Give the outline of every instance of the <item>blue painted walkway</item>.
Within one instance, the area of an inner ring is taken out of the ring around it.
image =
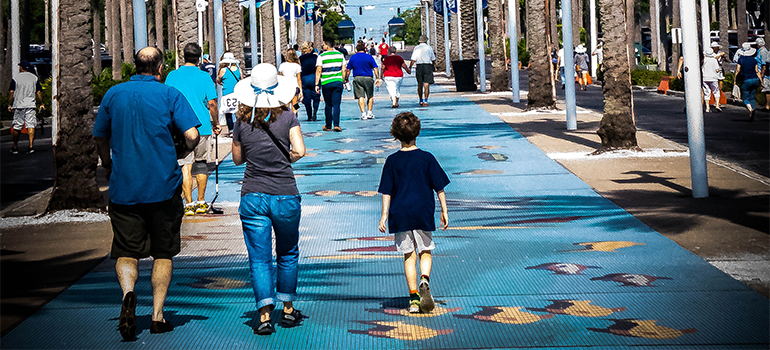
[[[137,290],[139,297],[139,332],[135,342],[123,342],[116,329],[121,294],[111,260],[104,263],[2,339],[1,348],[64,349],[397,349],[427,348],[444,349],[572,348],[611,349],[637,347],[648,349],[768,349],[768,300],[646,226],[598,194],[501,121],[460,95],[441,91],[432,95],[430,108],[419,108],[405,95],[400,110],[390,110],[387,100],[377,99],[374,120],[360,121],[356,104],[346,92],[343,109],[342,133],[321,132],[321,123],[302,123],[309,155],[295,164],[298,185],[303,195],[299,300],[295,305],[310,317],[302,326],[261,338],[252,333],[256,315],[236,206],[244,167],[235,167],[229,159],[220,167],[221,201],[226,204],[225,216],[197,216],[184,221],[182,254],[175,260],[175,273],[166,307],[166,318],[176,326],[175,332],[159,335],[149,334],[151,295],[149,261],[144,261]],[[446,189],[451,229],[436,233],[432,289],[439,304],[432,314],[410,315],[405,312],[407,290],[403,275],[402,257],[393,249],[391,236],[378,233],[381,199],[376,191],[385,157],[400,147],[387,133],[394,114],[410,108],[423,121],[418,146],[433,153],[453,181]],[[414,92],[415,81],[406,80],[402,91]],[[377,95],[385,98],[384,88]]]

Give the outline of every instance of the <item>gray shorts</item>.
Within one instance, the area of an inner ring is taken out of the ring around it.
[[[211,145],[212,135],[201,135],[199,142],[195,149],[186,157],[178,160],[178,164],[181,166],[185,165],[192,164],[196,161],[209,161],[212,147]]]
[[[434,84],[434,75],[433,77],[434,68],[432,64],[417,64],[415,74],[417,81],[418,85],[426,83],[429,84]]]
[[[352,85],[353,85],[354,97],[355,99],[364,98],[371,99],[374,94],[374,81],[373,77],[361,76],[355,76]]]
[[[37,123],[36,114],[35,108],[15,108],[13,116],[13,122],[12,126],[14,130],[21,130],[24,126],[34,129]]]
[[[395,247],[396,245],[398,251],[404,254],[407,254],[415,251],[419,253],[435,249],[435,246],[432,240],[432,231],[414,230],[410,230],[396,233],[394,239]]]

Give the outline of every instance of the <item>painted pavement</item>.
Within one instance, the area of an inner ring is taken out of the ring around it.
[[[532,348],[611,349],[643,347],[647,349],[768,349],[768,300],[646,226],[598,194],[501,121],[460,95],[441,91],[432,95],[430,108],[419,108],[405,95],[401,110],[392,110],[385,99],[376,100],[376,119],[361,122],[356,104],[346,92],[343,107],[342,133],[320,132],[321,122],[302,124],[309,155],[294,165],[302,198],[299,299],[295,306],[309,316],[299,328],[283,329],[266,338],[251,333],[257,323],[237,209],[243,166],[237,168],[228,158],[220,168],[220,204],[225,205],[226,215],[186,217],[183,227],[183,250],[177,259],[165,315],[177,328],[169,334],[149,334],[151,306],[150,261],[143,261],[139,284],[138,333],[136,342],[122,342],[116,328],[121,295],[111,261],[102,264],[2,339],[2,348],[67,349],[145,348],[232,349],[270,348],[281,349],[483,349]],[[409,107],[423,122],[418,146],[434,154],[453,182],[446,188],[451,229],[436,233],[432,289],[439,306],[430,314],[406,314],[407,302],[402,259],[392,246],[392,236],[377,231],[382,199],[376,192],[385,157],[400,147],[388,134],[391,117]],[[402,91],[412,92],[416,82],[407,79]]]

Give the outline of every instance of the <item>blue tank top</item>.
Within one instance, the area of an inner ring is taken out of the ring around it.
[[[228,67],[225,72],[224,76],[222,78],[222,83],[223,87],[222,92],[223,96],[233,93],[236,83],[240,80],[241,76],[240,70],[238,67],[234,72]]]

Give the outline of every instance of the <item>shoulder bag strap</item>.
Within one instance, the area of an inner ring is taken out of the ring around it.
[[[263,124],[263,129],[268,135],[274,143],[280,150],[284,155],[291,164],[291,158],[289,153],[286,149],[277,139],[274,135],[269,128],[269,125]]]

